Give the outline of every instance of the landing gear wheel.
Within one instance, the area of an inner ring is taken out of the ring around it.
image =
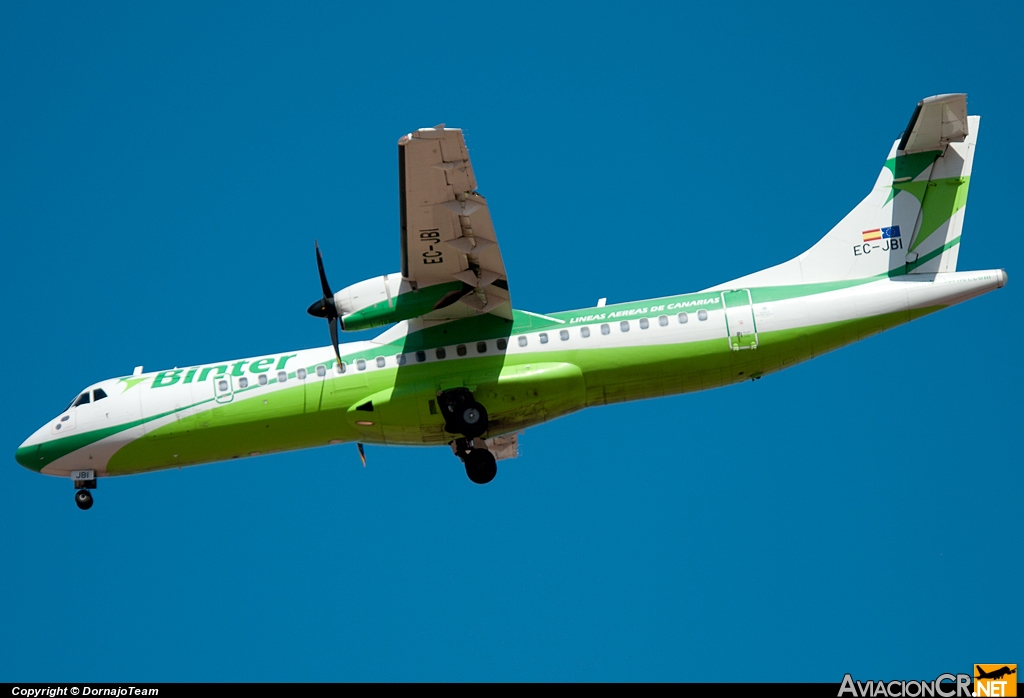
[[[464,461],[467,475],[471,481],[477,484],[486,484],[493,480],[497,472],[497,467],[494,455],[489,451],[485,449],[474,449],[465,456]]]
[[[485,408],[480,404],[474,401],[463,406],[457,413],[457,420],[459,424],[460,430],[467,438],[474,438],[483,434],[488,429],[488,416]]]
[[[445,421],[446,431],[450,433],[463,435],[466,439],[473,439],[484,434],[488,429],[488,417],[486,409],[473,398],[473,394],[464,387],[438,393],[438,403]]]
[[[80,489],[75,492],[75,504],[82,510],[88,510],[93,504],[93,498],[89,491],[85,489]]]

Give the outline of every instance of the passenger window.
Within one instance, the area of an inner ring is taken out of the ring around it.
[[[356,363],[357,369],[357,370],[362,371],[366,369],[366,363],[364,359],[358,359]]]
[[[241,377],[239,380],[239,387],[240,389],[244,389],[248,387],[248,379],[245,377]]]
[[[677,317],[679,324],[686,324],[688,321],[688,314],[685,312],[680,312]]]
[[[478,353],[486,353],[487,349],[487,345],[485,341],[481,341],[477,343],[476,348]]]
[[[610,328],[609,324],[602,324],[600,328],[601,332],[602,335],[606,335],[610,334]]]
[[[72,406],[79,406],[84,404],[88,404],[90,401],[90,396],[89,392],[82,393],[74,402]]]
[[[397,365],[402,366],[406,365],[407,359],[405,354],[399,354],[395,356]]]
[[[518,343],[520,347],[524,347],[528,345],[528,340],[526,336],[519,336],[518,339]]]
[[[467,349],[465,345],[457,345],[456,350],[458,356],[465,356],[467,353]]]
[[[379,356],[377,357],[376,358],[376,363],[377,367],[382,368],[385,366],[386,361],[384,357],[383,356]]]
[[[336,364],[336,372],[340,374],[344,374],[346,371],[346,365],[344,361],[340,361],[342,362]]]
[[[591,332],[589,327],[582,327],[580,331],[582,337],[587,338],[589,337]]]
[[[498,338],[496,342],[497,350],[500,351],[504,351],[507,347],[507,340],[504,338]]]
[[[545,333],[540,333],[539,337],[540,341],[541,344],[545,344],[548,343],[548,335]]]
[[[307,377],[307,373],[306,369],[302,368],[300,368],[296,371],[296,375],[299,380],[303,380]]]
[[[287,381],[287,372],[282,370],[277,373],[277,379],[279,383],[283,383]]]
[[[268,379],[266,375],[264,374],[260,374],[258,378],[258,381],[259,385],[264,386],[268,385]]]
[[[316,365],[316,373],[318,377],[325,377],[326,373],[326,365]]]
[[[420,350],[416,352],[416,358],[417,362],[425,362],[426,360],[426,352],[422,350]]]
[[[669,320],[667,316],[665,315],[661,315],[658,319],[659,325],[664,327],[668,325],[669,324]]]
[[[218,389],[222,392],[228,392],[228,381],[222,379],[218,381]]]
[[[446,359],[446,349],[442,347],[435,350],[435,355],[437,359]]]
[[[621,321],[620,324],[620,331],[624,333],[629,331],[630,330],[630,326],[628,321]]]
[[[639,322],[640,329],[644,330],[649,328],[649,320],[646,318],[642,318]]]
[[[107,396],[104,390],[100,389],[93,390],[93,402],[106,398]]]
[[[562,341],[565,341],[569,339],[569,334],[568,330],[560,330],[559,336]]]
[[[702,309],[698,311],[698,318],[700,321],[704,321],[708,319],[708,314],[706,310]]]

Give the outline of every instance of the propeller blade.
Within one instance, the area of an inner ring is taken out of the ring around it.
[[[315,246],[318,270],[323,293],[323,297],[310,305],[307,311],[310,315],[328,320],[331,342],[339,366],[341,366],[338,332],[339,313],[335,303],[334,296],[327,279],[323,264],[322,255],[319,249],[318,242],[315,242]]]
[[[341,365],[341,361],[339,348],[338,331],[338,319],[336,315],[329,319],[329,327],[332,344],[333,350],[334,348],[339,368]]]
[[[357,442],[357,446],[358,452],[364,468],[366,467],[366,458],[363,444],[361,442]]]
[[[315,245],[318,269],[324,298],[325,300],[329,298],[333,299],[333,293],[328,282],[323,265],[322,256],[318,246],[318,241],[315,241]]]

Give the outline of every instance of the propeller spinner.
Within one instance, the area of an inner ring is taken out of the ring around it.
[[[332,343],[339,367],[341,364],[338,335],[338,327],[339,315],[332,292],[325,273],[321,253],[317,242],[315,242],[316,256],[323,297],[310,305],[307,311],[311,316],[327,319]]]

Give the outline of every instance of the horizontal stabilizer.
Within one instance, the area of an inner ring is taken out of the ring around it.
[[[919,102],[898,146],[898,150],[908,153],[942,150],[951,142],[963,142],[968,134],[966,94],[947,94],[929,97]]]

